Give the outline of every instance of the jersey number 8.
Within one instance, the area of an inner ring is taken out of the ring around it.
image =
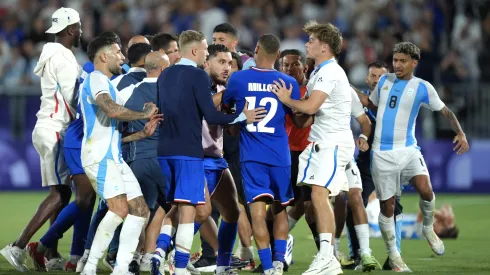
[[[397,101],[398,97],[394,95],[390,97],[389,106],[389,107],[393,109],[394,108],[396,107],[397,103]]]
[[[257,125],[252,124],[248,124],[246,127],[248,132],[271,133],[275,133],[275,128],[266,126],[269,121],[273,118],[277,111],[278,106],[278,102],[275,98],[267,97],[262,98],[259,102],[258,106],[256,106],[257,97],[250,96],[252,97],[245,97],[245,98],[249,105],[248,106],[248,110],[254,109],[257,107],[265,107],[270,102],[270,109],[267,113],[266,117],[261,121],[257,123]]]

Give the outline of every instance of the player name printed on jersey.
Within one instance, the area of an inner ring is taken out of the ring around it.
[[[273,84],[255,83],[248,83],[248,91],[255,92],[270,92],[272,88]]]

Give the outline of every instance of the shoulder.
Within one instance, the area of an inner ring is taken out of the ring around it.
[[[435,89],[431,83],[425,80],[416,77],[414,80],[415,81],[419,84],[419,88],[429,90],[435,90]]]
[[[387,74],[383,74],[380,78],[378,83],[382,83],[386,81],[391,82],[395,82],[396,78],[396,77],[395,73],[385,73]]]
[[[286,74],[281,72],[277,72],[277,77],[282,79],[286,82],[293,83],[297,83],[296,79]]]

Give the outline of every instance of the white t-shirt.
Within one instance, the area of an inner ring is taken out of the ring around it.
[[[351,115],[355,118],[359,117],[364,114],[365,114],[364,108],[357,94],[353,88],[351,88],[352,105],[351,108]]]
[[[310,96],[313,90],[321,91],[327,94],[327,98],[315,115],[314,122],[312,126],[308,140],[312,142],[322,142],[353,145],[354,141],[350,126],[352,97],[350,84],[344,71],[338,64],[334,58],[323,63],[319,65],[313,72],[307,85],[307,95]]]
[[[88,75],[82,85],[81,92],[81,108],[84,125],[84,136],[82,141],[81,154],[82,167],[98,163],[105,159],[112,159],[116,163],[123,163],[120,147],[121,141],[121,134],[117,128],[117,120],[109,117],[96,103],[97,96],[108,93],[117,104],[124,105],[124,100],[119,96],[116,88],[110,81],[108,77],[99,71],[94,71]]]

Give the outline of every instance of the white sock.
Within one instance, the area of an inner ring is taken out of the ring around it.
[[[175,239],[176,244],[175,247],[176,251],[178,251],[182,253],[190,254],[190,251],[192,247],[192,245],[194,234],[194,223],[189,223],[185,224],[180,224],[178,225],[178,229],[176,233],[176,241]],[[183,268],[176,268],[175,270],[175,274],[177,275],[182,274],[186,274],[186,269],[185,267]]]
[[[151,258],[152,258],[152,254],[150,253],[145,253],[142,258],[142,262],[150,262]]]
[[[361,255],[366,254],[371,255],[371,251],[369,243],[369,228],[368,224],[359,224],[361,225],[356,225],[354,226],[359,243],[360,249],[360,253]]]
[[[340,250],[340,238],[334,238],[334,251],[335,253]]]
[[[241,259],[245,260],[249,260],[254,259],[254,250],[253,246],[248,246],[250,247],[241,247],[240,256]]]
[[[397,249],[396,245],[395,226],[394,217],[385,217],[381,212],[378,219],[381,232],[387,248],[390,258],[398,257],[401,255],[400,254]]]
[[[137,246],[139,241],[139,237],[143,229],[144,225],[146,221],[146,218],[132,215],[128,214],[123,225],[121,230],[119,247],[116,259],[117,264],[114,270],[115,275],[117,273],[116,270],[119,272],[127,272],[134,255],[135,255]]]
[[[288,220],[289,232],[291,232],[291,231],[295,226],[298,221],[293,218],[292,217],[288,215]]]
[[[109,210],[104,217],[100,223],[97,229],[90,251],[84,270],[96,270],[98,262],[103,256],[105,251],[108,247],[113,237],[114,233],[116,229],[123,221],[123,219],[113,212]]]
[[[433,194],[433,198],[432,201],[425,201],[421,199],[419,201],[419,206],[421,210],[423,218],[423,226],[428,229],[433,229],[434,215],[435,211],[435,194]]]
[[[319,233],[320,245],[320,247],[319,254],[327,258],[330,256],[331,256],[332,250],[332,243],[331,245],[332,237],[332,233]]]
[[[176,232],[176,227],[175,229],[172,225],[162,224],[162,225],[161,229],[160,234],[164,234],[168,235],[172,237],[174,236]]]

